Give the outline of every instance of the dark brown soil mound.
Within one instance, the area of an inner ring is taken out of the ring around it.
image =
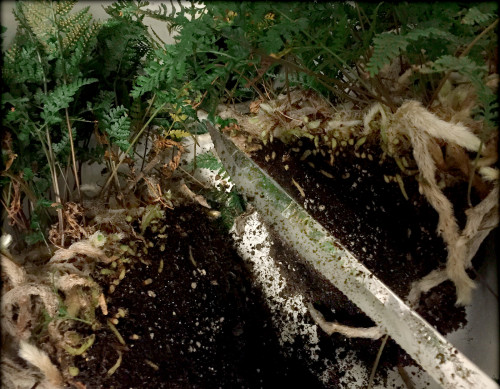
[[[81,372],[76,378],[90,388],[232,388],[322,387],[298,359],[288,359],[283,356],[267,310],[259,291],[252,284],[250,274],[233,249],[231,240],[216,227],[198,208],[180,208],[166,212],[166,218],[155,226],[156,232],[146,229],[145,238],[153,243],[142,261],[134,260],[125,277],[110,296],[108,305],[111,317],[121,308],[129,311],[116,327],[126,342],[126,346],[121,345],[107,326],[98,332],[95,344],[77,364]],[[117,362],[119,350],[122,354],[121,366],[110,377],[107,372]],[[163,271],[157,272],[163,259]],[[158,231],[167,226],[162,234]]]

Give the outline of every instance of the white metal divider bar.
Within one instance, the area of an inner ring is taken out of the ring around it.
[[[209,130],[217,152],[235,185],[254,205],[267,223],[273,226],[283,239],[289,244],[307,261],[327,278],[378,325],[383,329],[439,383],[445,388],[456,389],[460,388],[467,389],[477,388],[488,389],[500,388],[494,381],[461,353],[419,315],[407,305],[363,265],[297,203],[270,177],[228,139],[208,123]]]

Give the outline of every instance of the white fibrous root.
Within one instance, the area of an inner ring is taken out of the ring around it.
[[[63,387],[63,379],[57,367],[52,362],[47,354],[43,351],[25,341],[21,341],[19,355],[24,359],[39,369],[43,374],[45,378],[45,387],[49,388],[50,387],[54,389]]]
[[[471,261],[479,246],[489,232],[498,222],[498,183],[478,205],[467,210],[466,215],[467,219],[465,228],[460,231],[454,212],[452,203],[444,194],[436,178],[437,164],[444,164],[444,160],[436,157],[436,152],[433,148],[436,140],[443,141],[463,148],[470,151],[479,151],[481,140],[466,127],[459,123],[453,124],[442,120],[424,108],[419,102],[410,101],[403,104],[392,117],[391,124],[392,131],[402,134],[409,137],[413,150],[413,154],[418,166],[421,178],[420,183],[420,190],[439,215],[437,231],[444,241],[448,250],[447,262],[445,271],[446,277],[442,271],[434,271],[420,281],[414,284],[408,298],[410,302],[414,304],[418,301],[420,294],[448,279],[454,282],[456,289],[458,305],[466,305],[471,302],[472,289],[476,286],[466,272],[467,268],[471,266]]]
[[[2,325],[4,330],[16,339],[28,339],[31,335],[31,326],[32,320],[36,312],[32,312],[31,307],[31,296],[39,296],[46,311],[52,318],[55,315],[59,306],[59,301],[57,297],[53,292],[49,286],[31,283],[26,283],[18,285],[4,294],[2,297],[1,308],[2,306]]]
[[[74,243],[67,249],[62,248],[56,251],[50,261],[51,263],[68,261],[78,255],[83,255],[97,259],[102,262],[107,263],[111,262],[111,260],[100,247],[104,245],[106,238],[98,231],[87,239]]]
[[[7,356],[2,353],[1,362],[1,382],[0,386],[4,388],[21,389],[29,389],[33,388],[42,389],[52,389],[55,387],[51,384],[45,384],[43,374],[38,369],[34,368],[26,368],[25,364],[20,361],[19,358],[12,358]]]
[[[71,330],[75,318],[93,324],[95,320],[95,309],[100,306],[104,313],[107,313],[105,298],[98,284],[90,278],[92,264],[87,257],[107,262],[108,258],[102,248],[107,239],[105,235],[97,231],[86,239],[72,244],[68,249],[59,249],[46,264],[42,266],[26,261],[24,266],[18,265],[20,259],[5,251],[1,253],[3,283],[1,304],[2,316],[1,320],[3,340],[19,346],[19,355],[31,364],[20,371],[17,364],[10,363],[12,356],[2,356],[2,381],[7,387],[30,388],[38,382],[41,389],[60,388],[64,386],[64,375],[50,359],[46,352],[51,354],[55,351],[63,372],[67,370],[67,358],[60,358],[61,353],[76,355],[90,346],[93,342],[94,334],[84,340]],[[33,339],[33,330],[47,317],[51,318],[47,325],[48,335],[43,344],[38,346],[27,343],[29,339]],[[70,339],[65,336],[72,333],[76,334]],[[68,261],[76,256],[78,261]],[[19,382],[33,383],[25,386]]]
[[[240,127],[246,132],[241,143],[245,143],[247,138],[258,138],[265,144],[278,138],[286,144],[296,142],[302,146],[301,138],[306,138],[310,148],[303,151],[301,161],[312,155],[329,153],[329,164],[333,166],[338,155],[351,146],[356,157],[374,160],[373,146],[376,142],[381,150],[379,165],[389,156],[395,161],[402,173],[390,176],[383,175],[386,183],[393,182],[398,184],[404,198],[409,200],[404,178],[417,175],[420,192],[438,213],[439,217],[437,232],[444,242],[448,251],[445,269],[437,270],[415,283],[408,299],[414,303],[423,291],[427,291],[449,278],[455,285],[458,305],[470,304],[475,284],[466,272],[481,243],[492,229],[498,224],[498,192],[499,170],[493,166],[498,158],[495,139],[496,132],[490,131],[488,139],[481,139],[477,134],[487,134],[486,124],[473,118],[472,111],[477,104],[474,87],[461,79],[459,74],[451,73],[450,80],[456,78],[460,85],[454,87],[451,81],[446,84],[432,106],[431,111],[415,100],[396,100],[402,105],[394,112],[382,102],[376,102],[363,112],[347,105],[334,107],[314,93],[298,90],[291,91],[289,95],[283,94],[273,101],[254,102],[250,110],[255,115],[249,118],[237,114]],[[467,181],[482,201],[466,211],[466,227],[460,230],[452,203],[442,190]],[[401,76],[400,87],[405,89],[412,72],[424,72],[423,68],[413,68]],[[401,73],[401,63],[385,69],[393,80]],[[362,150],[366,144],[372,150],[366,154]],[[302,151],[297,147],[290,149],[294,152]],[[471,153],[477,154],[476,158],[471,158]]]
[[[352,338],[364,338],[376,340],[382,337],[384,333],[380,328],[376,326],[370,327],[352,327],[344,325],[334,322],[329,322],[325,320],[323,315],[319,311],[315,309],[311,303],[308,303],[307,306],[309,312],[311,316],[317,325],[325,332],[330,335],[334,333],[339,333],[347,337]]]
[[[26,273],[24,269],[9,258],[5,255],[1,253],[1,258],[2,270],[8,278],[11,285],[14,287],[26,282]]]

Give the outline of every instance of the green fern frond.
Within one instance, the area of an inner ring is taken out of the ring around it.
[[[209,169],[214,171],[218,171],[224,168],[222,164],[213,153],[209,151],[209,152],[202,153],[196,156],[196,164],[198,168],[204,168]]]
[[[431,27],[424,29],[415,29],[409,32],[405,35],[398,35],[391,33],[385,33],[379,34],[373,39],[374,45],[374,49],[373,54],[368,63],[366,69],[372,77],[379,73],[379,72],[384,66],[388,64],[399,55],[404,52],[410,43],[415,42],[422,38],[427,38],[431,36],[438,37],[448,40],[454,40],[455,38],[449,33],[433,27]]]
[[[5,52],[4,61],[4,65],[2,69],[2,74],[5,82],[14,82],[18,84],[27,83],[32,83],[39,84],[43,82],[44,74],[43,66],[36,58],[36,48],[32,46],[21,47],[14,43],[9,50]]]
[[[130,145],[129,141],[131,122],[126,108],[122,105],[111,109],[103,114],[99,122],[101,130],[107,133],[112,143],[116,144],[122,151],[126,151]]]
[[[483,73],[487,71],[486,66],[480,66],[468,57],[457,57],[450,55],[444,55],[437,59],[434,63],[432,67],[433,70],[439,72],[454,71],[452,70],[458,71],[464,75],[471,74],[478,72]]]
[[[68,155],[70,151],[70,143],[69,136],[68,132],[64,132],[60,141],[58,142],[54,142],[53,141],[52,146],[53,151],[57,157],[60,154]],[[77,134],[76,129],[72,128],[72,136],[75,141]]]
[[[167,27],[169,34],[179,29],[180,23],[179,17],[181,19],[185,18],[185,14],[189,12],[189,7],[185,6],[182,2],[178,0],[176,6],[174,6],[173,1],[170,1],[170,11],[166,4],[160,3],[157,10],[148,10],[150,9],[141,10],[142,13],[147,16],[167,23]],[[191,7],[195,8],[193,3]]]
[[[84,39],[88,30],[92,29],[93,24],[92,21],[92,15],[88,12],[90,7],[86,7],[77,13],[73,14],[59,22],[60,31],[64,34],[62,41],[62,45],[67,51],[72,52],[71,48],[83,37]]]
[[[487,21],[488,21],[494,17],[494,13],[485,13],[481,12],[478,8],[474,7],[473,7],[468,10],[468,11],[462,20],[462,23],[468,25],[481,24]]]
[[[43,112],[41,114],[42,117],[48,125],[57,123],[61,120],[58,115],[58,114],[61,109],[68,108],[70,103],[72,102],[77,92],[85,85],[98,81],[97,79],[89,78],[87,79],[78,79],[70,84],[58,86],[44,98]]]
[[[14,13],[20,25],[28,30],[42,47],[46,53],[54,57],[63,56],[70,58],[75,51],[78,44],[83,51],[92,46],[99,29],[99,25],[92,20],[92,16],[89,12],[89,6],[76,13],[69,14],[76,2],[70,1],[56,2],[38,1],[36,2],[19,2]]]
[[[221,192],[221,197],[225,199],[224,205],[221,209],[221,221],[224,227],[228,230],[233,226],[235,218],[244,212],[245,208],[245,204],[243,199],[235,190],[231,190],[229,193],[225,192]]]
[[[165,80],[168,68],[173,62],[173,57],[163,50],[155,50],[155,55],[158,60],[150,61],[145,69],[144,68],[146,74],[138,77],[131,92],[131,97],[137,98],[148,92],[152,91],[157,87]]]
[[[57,32],[57,28],[53,21],[52,14],[52,10],[48,1],[38,1],[36,2],[20,2],[16,4],[16,8],[14,11],[15,18],[21,26],[30,30],[30,31],[40,43],[47,47],[48,41]]]
[[[437,59],[434,63],[429,72],[441,72],[456,71],[469,79],[476,91],[479,105],[478,112],[480,118],[484,120],[485,126],[485,131],[488,131],[496,126],[498,118],[498,103],[496,94],[486,85],[485,80],[487,69],[486,65],[481,66],[468,57],[457,57],[449,55],[445,55]]]
[[[57,14],[63,16],[67,14],[72,10],[76,3],[76,1],[64,0],[65,1],[60,1],[56,2],[55,6],[55,10]]]

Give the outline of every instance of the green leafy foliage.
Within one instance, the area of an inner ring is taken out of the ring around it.
[[[156,125],[162,135],[178,140],[190,134],[205,132],[196,114],[198,108],[207,111],[209,120],[217,124],[217,106],[222,102],[229,103],[272,98],[296,86],[317,91],[333,103],[352,102],[358,110],[379,101],[395,111],[403,99],[415,99],[430,105],[442,80],[451,72],[459,72],[474,85],[479,100],[475,119],[483,120],[490,129],[495,128],[498,116],[496,96],[485,81],[495,71],[497,63],[497,4],[492,2],[446,3],[266,2],[208,2],[201,4],[182,2],[158,5],[157,9],[150,9],[147,1],[126,1],[120,0],[104,8],[111,18],[102,23],[94,23],[87,8],[77,12],[72,11],[74,2],[18,2],[15,14],[19,27],[14,43],[3,55],[2,75],[6,86],[1,99],[3,128],[13,135],[12,152],[20,156],[13,161],[10,172],[15,176],[23,173],[24,181],[37,196],[55,200],[48,191],[56,175],[67,168],[72,145],[78,162],[102,159],[104,147],[89,148],[91,135],[98,129],[111,143],[103,145],[117,155],[133,147],[145,124]],[[143,23],[146,17],[164,21],[168,30],[176,33],[174,43],[166,44]],[[226,173],[213,155],[199,155],[196,166],[210,168],[225,178]],[[389,86],[409,70],[413,71],[403,94],[396,96]],[[40,217],[41,231],[46,226]],[[391,68],[391,80],[385,74]],[[93,92],[98,84],[100,93]]]
[[[388,64],[399,55],[406,50],[409,44],[423,38],[436,37],[444,40],[453,41],[454,36],[442,30],[431,27],[424,29],[415,29],[404,35],[402,35],[391,33],[384,33],[379,35],[374,38],[374,52],[368,63],[366,68],[372,77],[377,74],[384,66]]]
[[[229,230],[232,226],[235,218],[245,210],[245,203],[243,199],[234,188],[228,191],[223,189],[219,190],[212,189],[203,191],[203,195],[211,205],[219,209],[221,213],[220,220],[222,226],[225,230]],[[217,179],[224,181],[229,181],[230,177],[220,160],[211,152],[206,152],[196,156],[196,168],[201,168],[208,169],[216,173]],[[194,166],[194,160],[186,166],[191,170]]]
[[[115,108],[111,108],[103,113],[99,122],[101,129],[107,133],[111,141],[119,147],[122,151],[126,151],[130,146],[129,139],[131,122],[128,116],[127,109],[123,105]]]
[[[63,84],[58,86],[52,91],[45,95],[41,95],[41,99],[43,104],[43,110],[40,115],[40,116],[45,122],[49,126],[53,124],[59,123],[63,120],[59,115],[59,111],[69,107],[70,103],[74,101],[75,94],[84,86],[98,81],[97,79],[78,79],[69,84]]]
[[[463,18],[461,22],[468,25],[481,24],[492,19],[495,15],[491,12],[482,13],[477,7],[471,7],[467,12]]]
[[[202,153],[196,156],[196,168],[203,168],[211,170],[215,172],[222,180],[229,179],[229,176],[223,165],[217,157],[211,152],[205,152],[207,153]],[[194,160],[188,164],[188,168],[194,168]]]
[[[126,20],[112,19],[103,25],[94,21],[87,7],[73,13],[74,2],[68,1],[17,2],[14,14],[18,24],[18,29],[12,45],[2,53],[3,60],[2,73],[4,84],[4,92],[1,97],[2,128],[12,136],[11,152],[17,155],[10,167],[8,179],[3,181],[4,202],[9,206],[12,179],[21,184],[23,198],[27,195],[48,199],[51,203],[69,199],[62,197],[62,191],[56,192],[53,185],[60,175],[72,170],[66,169],[71,161],[70,155],[74,154],[78,162],[102,160],[104,153],[104,147],[88,148],[94,129],[95,121],[99,120],[99,127],[107,134],[112,146],[122,150],[128,148],[131,122],[127,112],[132,100],[129,95],[129,90],[141,65],[141,61],[150,49],[151,41],[141,39],[148,33],[140,18]],[[55,210],[33,203],[30,227],[25,239],[32,243],[41,240],[48,226],[54,222]],[[95,94],[97,86],[106,92]]]

